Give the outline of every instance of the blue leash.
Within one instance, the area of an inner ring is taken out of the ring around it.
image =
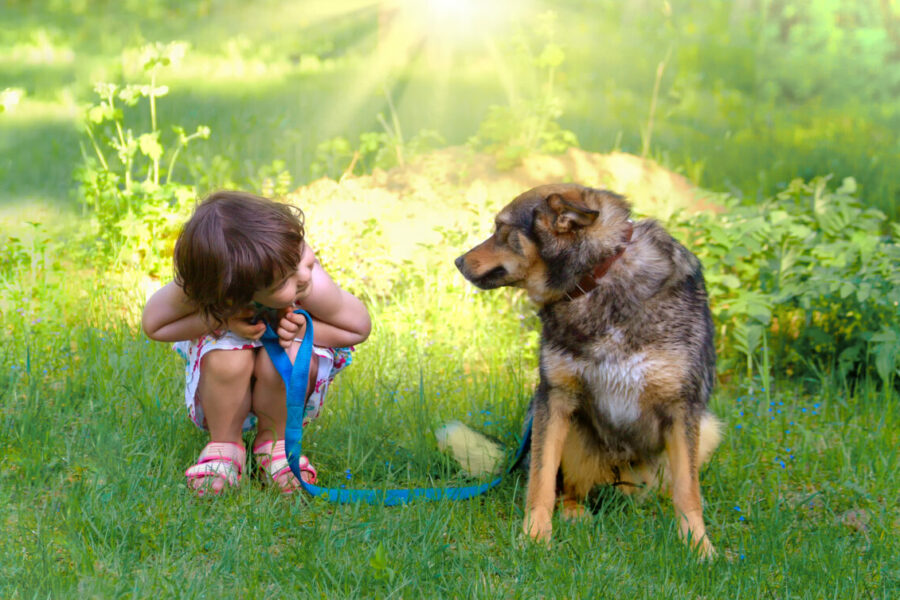
[[[271,360],[286,385],[287,421],[284,439],[287,458],[292,472],[308,493],[335,503],[346,503],[365,502],[369,504],[391,506],[406,503],[414,499],[437,500],[462,500],[483,494],[498,485],[502,481],[503,474],[488,483],[459,487],[368,490],[364,489],[326,488],[307,483],[302,479],[299,464],[302,448],[303,423],[310,363],[312,356],[313,323],[310,315],[302,309],[295,309],[295,313],[302,314],[306,319],[306,331],[295,360],[299,368],[294,369],[287,354],[278,342],[278,336],[268,323],[261,340]],[[530,441],[532,423],[529,419],[520,446],[505,473],[509,473],[517,467]]]

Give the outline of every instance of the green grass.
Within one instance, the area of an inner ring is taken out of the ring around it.
[[[681,597],[887,598],[898,592],[898,397],[864,384],[852,392],[833,382],[781,382],[768,393],[752,383],[718,389],[712,408],[726,423],[725,440],[701,475],[709,532],[723,558],[708,564],[697,561],[678,539],[671,501],[658,495],[636,503],[610,490],[597,490],[592,517],[577,524],[554,519],[554,539],[548,549],[526,542],[520,535],[525,477],[520,471],[483,497],[468,502],[415,503],[406,507],[334,506],[302,496],[282,497],[248,477],[237,492],[201,501],[186,490],[183,474],[206,441],[184,415],[180,359],[165,346],[141,338],[134,323],[139,302],[134,285],[107,281],[105,294],[89,300],[60,300],[2,317],[5,336],[17,341],[0,355],[0,522],[5,543],[0,551],[0,594],[4,597],[226,596],[289,595],[339,597],[571,597],[627,595],[640,598]],[[447,267],[425,272],[389,300],[371,300],[375,330],[331,390],[323,416],[308,428],[305,447],[326,486],[380,487],[465,484],[453,463],[437,451],[430,429],[456,417],[515,446],[535,374],[533,316],[521,321],[503,307],[522,300],[505,292],[475,293]],[[451,304],[458,308],[454,319],[434,319]]]

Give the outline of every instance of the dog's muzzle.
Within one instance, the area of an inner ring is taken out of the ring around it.
[[[466,263],[465,258],[466,255],[462,255],[454,261],[455,265],[466,279],[476,286],[482,289],[494,289],[505,284],[503,280],[508,274],[507,269],[502,266],[497,266],[484,274],[479,276],[471,272]]]

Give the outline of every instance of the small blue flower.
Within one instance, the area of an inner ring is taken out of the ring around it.
[[[741,429],[742,427],[741,423],[740,425],[739,423],[737,426],[736,424],[736,429]]]
[[[742,514],[739,518],[739,521],[745,521],[745,518]]]
[[[734,506],[733,509],[736,511],[740,512],[741,510],[742,509],[738,506]]]

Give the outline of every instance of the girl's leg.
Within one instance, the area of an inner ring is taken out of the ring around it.
[[[251,403],[251,377],[253,373],[256,350],[252,349],[220,350],[211,351],[202,358],[201,374],[197,390],[197,399],[203,409],[212,442],[229,442],[241,444],[242,425],[250,411]]]
[[[251,409],[258,418],[257,436],[255,446],[265,442],[283,439],[287,417],[285,385],[264,349],[259,351],[255,358],[254,374],[256,378],[251,397]],[[308,398],[315,384],[318,368],[318,358],[314,352],[309,367],[309,376],[306,394]],[[300,342],[294,342],[288,352],[290,359],[294,361],[300,346]]]

